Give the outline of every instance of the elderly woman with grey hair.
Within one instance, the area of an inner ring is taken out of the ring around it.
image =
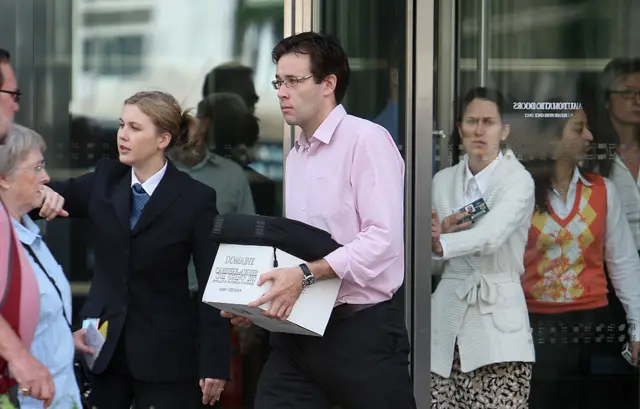
[[[73,334],[71,328],[71,292],[69,283],[62,269],[42,239],[39,228],[29,216],[29,212],[41,206],[43,198],[42,193],[44,184],[49,182],[43,155],[46,146],[42,137],[34,131],[18,125],[12,125],[4,144],[0,146],[0,196],[11,218],[15,232],[22,245],[36,277],[40,295],[40,310],[34,339],[31,345],[31,354],[49,369],[53,378],[56,392],[51,407],[70,408],[82,408],[80,394],[74,372],[73,363],[75,351]],[[43,408],[43,402],[21,393],[18,397],[20,408]]]

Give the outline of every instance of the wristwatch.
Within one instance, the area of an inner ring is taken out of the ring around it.
[[[307,288],[316,282],[316,279],[306,264],[300,264],[299,266],[302,270],[304,275],[302,280],[303,290]]]

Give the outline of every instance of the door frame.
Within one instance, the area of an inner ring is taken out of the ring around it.
[[[431,399],[430,389],[431,381],[431,297],[432,290],[431,247],[431,184],[433,175],[434,123],[434,104],[436,49],[436,0],[415,0],[415,8],[412,22],[415,26],[413,38],[408,38],[410,44],[414,43],[414,69],[407,78],[413,78],[414,101],[413,106],[413,135],[406,135],[413,143],[407,154],[407,167],[412,179],[407,185],[412,187],[410,202],[413,206],[413,223],[409,225],[413,231],[413,240],[407,245],[413,249],[412,268],[413,281],[411,286],[413,314],[412,331],[412,373],[417,407],[430,407]]]

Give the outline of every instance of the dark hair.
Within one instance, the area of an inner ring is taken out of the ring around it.
[[[245,118],[244,123],[244,142],[247,147],[252,147],[258,142],[259,138],[260,130],[259,119],[254,115],[248,113]]]
[[[240,96],[248,107],[253,107],[258,102],[259,98],[256,93],[252,78],[254,73],[252,69],[234,62],[230,62],[217,66],[208,73],[203,84],[202,95],[205,99],[209,94],[216,93],[234,93]]]
[[[606,148],[605,154],[606,158],[598,163],[598,173],[605,177],[609,177],[613,168],[615,150],[620,143],[619,138],[611,121],[610,115],[606,107],[610,97],[614,86],[620,81],[630,75],[640,73],[640,57],[616,57],[607,64],[601,73],[596,92],[596,101],[594,106],[593,113],[589,112],[594,117],[591,121],[595,144],[604,144]],[[638,128],[637,139],[640,143],[640,129]],[[590,163],[588,168],[593,169],[594,164]]]
[[[321,83],[328,75],[336,75],[335,99],[337,104],[342,103],[348,88],[350,77],[350,69],[347,55],[345,51],[337,40],[333,36],[311,32],[303,32],[283,39],[275,46],[272,52],[272,59],[274,63],[278,62],[282,56],[292,53],[297,55],[304,54],[309,55],[310,61],[310,72],[316,83]]]
[[[640,57],[635,57],[631,58],[627,57],[616,57],[607,64],[603,70],[599,83],[605,97],[609,97],[614,86],[621,80],[632,74],[640,73]]]
[[[530,173],[534,181],[535,191],[534,195],[535,201],[535,209],[541,213],[545,213],[549,211],[547,199],[548,194],[552,189],[552,179],[555,173],[555,166],[556,160],[553,156],[552,142],[560,140],[564,129],[572,115],[579,109],[568,109],[545,112],[547,115],[531,118],[526,118],[521,129],[522,136],[526,137],[528,142],[537,144],[537,149],[533,149],[528,156],[523,157],[521,162]],[[579,171],[588,181],[592,175],[583,165],[577,164]],[[545,102],[553,104],[567,103],[565,98],[556,98],[545,99]],[[586,112],[581,101],[571,101],[580,104],[582,110]],[[593,161],[598,161],[594,157]]]
[[[464,97],[462,98],[457,117],[459,122],[461,122],[468,107],[474,100],[479,99],[486,100],[492,102],[496,105],[501,120],[503,119],[509,107],[506,99],[498,90],[485,87],[475,87],[466,93]]]
[[[10,63],[11,59],[11,56],[8,50],[1,48],[0,49],[0,64],[6,63]],[[0,86],[1,88],[4,84],[4,79],[3,77],[1,69],[0,71]]]
[[[238,95],[230,93],[218,93],[209,95],[198,104],[198,118],[211,118],[211,124],[206,137],[208,146],[213,145],[215,152],[222,156],[226,156],[232,147],[243,143],[249,146],[256,143],[259,130],[259,126],[256,118],[252,113],[248,111],[242,100]],[[254,140],[252,133],[256,133]]]
[[[219,155],[224,157],[231,158],[231,150],[236,146],[243,144],[248,147],[252,147],[257,143],[259,136],[259,123],[257,118],[249,112],[242,115],[227,116],[226,118],[222,119],[215,117],[212,123],[212,132],[215,143],[215,147],[214,151]]]
[[[198,143],[196,132],[197,129],[195,117],[191,115],[190,110],[183,110],[173,96],[167,93],[159,91],[144,91],[137,93],[125,100],[125,105],[134,105],[138,107],[140,111],[150,118],[159,131],[169,133],[171,137],[167,150],[175,146],[194,146]]]
[[[463,96],[459,100],[456,116],[458,124],[462,122],[464,115],[468,107],[474,100],[479,99],[493,102],[496,106],[501,122],[506,117],[511,110],[510,105],[502,93],[495,89],[486,87],[475,87],[470,90]],[[450,149],[451,149],[453,157],[453,164],[457,163],[460,155],[460,148],[462,137],[458,129],[458,126],[454,126],[451,135]]]

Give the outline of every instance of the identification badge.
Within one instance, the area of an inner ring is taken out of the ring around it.
[[[88,319],[84,319],[82,323],[82,328],[85,329],[92,325],[97,329],[99,326],[100,320],[97,318],[86,318]]]
[[[105,338],[92,323],[87,328],[85,336],[85,343],[89,346],[94,350],[94,354],[84,353],[84,355],[89,369],[93,369],[93,366],[105,342]]]
[[[458,212],[465,212],[469,214],[469,215],[459,221],[458,224],[460,224],[475,220],[484,214],[488,213],[489,209],[483,198],[480,198],[458,210]]]

